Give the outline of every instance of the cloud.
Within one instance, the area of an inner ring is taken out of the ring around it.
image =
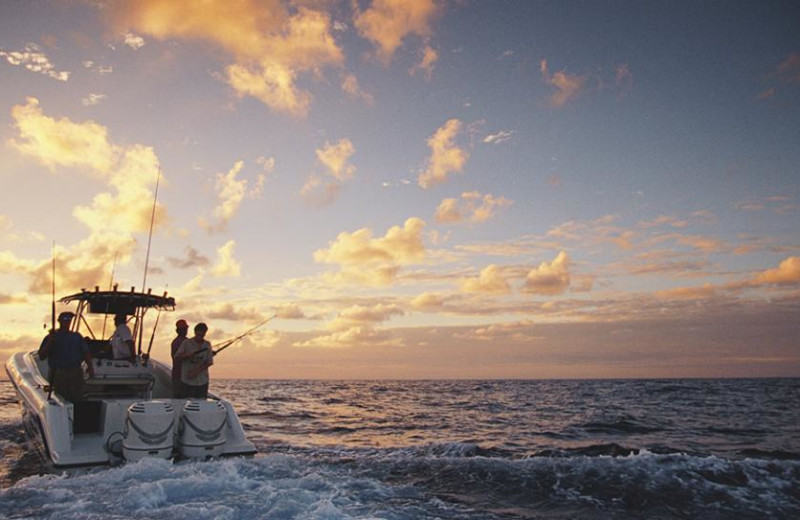
[[[633,78],[629,68],[628,64],[621,64],[615,67],[615,78],[614,83],[619,92],[618,98],[621,98],[629,94],[632,90]]]
[[[684,287],[660,291],[656,291],[655,295],[657,298],[665,300],[692,300],[705,299],[714,296],[718,289],[713,285],[708,283],[698,287]]]
[[[132,33],[129,32],[124,34],[124,44],[134,50],[138,50],[146,44],[143,38]]]
[[[70,74],[68,71],[58,71],[48,58],[36,44],[28,43],[22,51],[7,51],[0,49],[0,57],[4,57],[8,63],[17,66],[22,66],[28,70],[43,74],[59,81],[68,81]]]
[[[256,163],[262,167],[262,171],[258,173],[256,180],[253,186],[247,194],[248,198],[258,198],[262,196],[267,179],[274,171],[275,165],[275,161],[274,157],[267,157],[261,156],[257,158]]]
[[[688,226],[688,221],[672,216],[666,215],[662,215],[652,220],[639,222],[638,226],[645,229],[664,226],[668,226],[676,228],[684,228]]]
[[[102,177],[116,190],[116,194],[102,193],[95,196],[90,206],[77,206],[74,211],[75,216],[92,229],[134,232],[148,229],[152,210],[152,193],[149,186],[155,181],[158,171],[158,160],[150,147],[135,145],[125,148],[114,146],[108,141],[106,128],[91,121],[76,123],[64,118],[58,120],[44,115],[36,98],[28,98],[25,106],[19,105],[12,108],[12,114],[21,139],[8,142],[21,153],[34,157],[53,171],[58,167],[86,168],[95,175]],[[156,212],[157,222],[165,220],[165,209],[159,205]]]
[[[427,143],[432,153],[425,170],[418,178],[418,183],[421,187],[426,189],[434,185],[445,182],[450,174],[461,172],[469,156],[468,152],[455,144],[455,138],[461,132],[462,122],[457,119],[450,119],[429,138]]]
[[[512,205],[514,201],[501,197],[496,198],[491,194],[487,194],[483,195],[476,191],[462,193],[460,201],[454,198],[449,198],[442,201],[437,209],[435,216],[436,221],[442,223],[457,223],[465,221],[475,223],[484,222],[494,217],[497,209],[503,207]]]
[[[12,108],[11,112],[20,140],[10,139],[9,144],[24,154],[32,156],[53,171],[59,166],[70,167],[85,167],[97,175],[103,176],[108,174],[118,159],[120,151],[109,143],[106,128],[92,121],[75,123],[66,118],[57,120],[44,115],[37,99],[28,97],[25,105],[17,105]]]
[[[756,99],[760,101],[774,99],[782,92],[786,86],[793,87],[800,86],[800,53],[793,52],[789,54],[787,58],[778,65],[768,77],[772,82],[776,82],[778,85],[772,85],[757,95]]]
[[[102,76],[108,75],[113,72],[113,66],[105,66],[99,65],[94,62],[90,60],[87,60],[82,62],[85,68]]]
[[[93,106],[97,105],[108,97],[104,94],[90,93],[88,96],[82,99],[83,106]]]
[[[153,192],[149,187],[155,184],[157,175],[159,175],[159,161],[152,149],[141,145],[134,145],[124,150],[119,161],[110,173],[109,184],[116,193],[100,193],[93,198],[91,205],[85,206],[77,206],[73,211],[74,216],[94,231],[123,232],[131,233],[148,231],[151,219],[154,215],[154,226],[167,221],[166,209],[159,203],[153,216]]]
[[[427,44],[423,49],[421,61],[412,67],[409,72],[411,75],[415,75],[417,71],[421,71],[426,79],[431,79],[435,64],[438,60],[438,55],[437,51]]]
[[[230,240],[217,249],[217,260],[211,271],[211,275],[218,277],[239,277],[241,274],[241,266],[239,262],[235,260],[234,256],[235,244],[235,240]]]
[[[339,265],[342,270],[334,275],[328,275],[328,279],[335,283],[359,283],[367,285],[387,285],[395,280],[401,266],[423,261],[425,254],[425,250],[422,233],[426,223],[421,219],[413,217],[406,220],[403,227],[395,226],[389,229],[383,237],[373,238],[371,230],[363,228],[351,233],[341,232],[328,248],[315,251],[313,257],[316,262]]]
[[[205,256],[201,254],[191,246],[187,246],[185,249],[185,258],[168,257],[167,260],[170,266],[179,269],[185,269],[197,267],[205,267],[210,264],[210,260]]]
[[[777,268],[769,269],[761,273],[754,277],[755,284],[774,284],[781,285],[796,284],[800,283],[800,257],[793,256],[785,259],[781,262]]]
[[[780,80],[788,84],[800,85],[800,53],[791,53],[784,61],[780,63],[777,69],[777,75]]]
[[[248,182],[246,179],[238,180],[236,177],[241,171],[245,163],[241,160],[236,162],[232,168],[226,174],[218,173],[215,181],[216,204],[212,211],[215,222],[211,223],[203,217],[198,220],[201,227],[210,233],[220,232],[226,230],[230,221],[236,214],[241,203],[245,196]]]
[[[90,236],[68,248],[56,246],[56,285],[59,291],[65,293],[74,292],[82,288],[91,288],[107,280],[116,259],[122,263],[128,262],[137,245],[135,239],[128,234],[112,232],[93,232]],[[29,291],[38,294],[49,294],[52,286],[52,260],[48,258],[37,263],[25,273],[30,277]]]
[[[299,192],[307,204],[315,206],[324,206],[332,203],[337,197],[341,188],[340,182],[330,181],[326,182],[320,175],[314,174],[309,176]]]
[[[330,204],[336,199],[344,182],[348,181],[355,175],[356,167],[349,163],[349,159],[356,151],[350,139],[344,138],[333,144],[326,142],[323,148],[316,150],[317,161],[325,167],[325,175],[334,179],[326,181],[320,174],[312,173],[307,179],[300,191],[300,195],[307,203],[317,206],[322,206]]]
[[[549,97],[549,103],[551,107],[558,108],[563,106],[568,102],[577,98],[583,93],[586,87],[587,77],[578,75],[571,75],[562,70],[550,75],[546,60],[542,60],[540,64],[540,69],[545,82],[557,90]]]
[[[317,159],[327,168],[327,173],[339,181],[345,181],[352,178],[356,170],[355,166],[348,162],[351,156],[355,153],[355,149],[351,141],[347,138],[343,138],[333,145],[326,141],[324,148],[316,150]]]
[[[288,319],[292,320],[297,319],[306,319],[308,318],[301,308],[295,304],[286,304],[279,306],[276,310],[276,314],[278,318],[283,319]]]
[[[543,295],[556,295],[564,293],[570,284],[570,279],[569,266],[570,262],[567,253],[562,250],[552,262],[542,262],[538,267],[533,269],[527,274],[523,290],[526,292]]]
[[[354,74],[347,74],[343,76],[341,86],[342,90],[354,99],[361,99],[366,104],[370,106],[374,104],[374,98],[372,94],[362,89],[359,84],[358,80]]]
[[[363,347],[373,349],[378,347],[403,346],[404,342],[400,337],[393,336],[391,332],[378,330],[374,327],[370,326],[355,326],[346,330],[336,331],[330,334],[321,335],[302,342],[296,342],[293,346],[300,347],[333,348],[352,348]]]
[[[263,313],[254,308],[238,305],[236,306],[229,302],[218,303],[204,307],[203,314],[207,319],[224,320],[239,322],[251,322],[262,321],[264,317]]]
[[[231,55],[235,61],[226,68],[225,76],[228,83],[239,97],[251,96],[261,101],[272,109],[299,117],[305,116],[311,103],[311,95],[297,86],[298,74],[310,72],[318,76],[324,66],[340,66],[344,60],[344,55],[333,37],[331,20],[329,14],[303,7],[299,7],[291,12],[279,0],[222,2],[180,3],[169,0],[141,0],[115,3],[111,5],[113,22],[122,30],[132,29],[160,40],[173,38],[211,42]]]
[[[363,11],[356,10],[354,18],[354,24],[360,35],[374,43],[378,47],[377,56],[384,64],[388,64],[407,36],[415,34],[422,38],[427,48],[419,67],[424,69],[424,62],[436,59],[430,57],[427,43],[432,35],[431,24],[439,12],[439,8],[433,0],[375,0],[370,7]]]
[[[344,232],[340,233],[328,249],[322,249],[314,252],[314,259],[318,262],[345,265],[366,265],[376,263],[389,263],[406,264],[420,261],[424,256],[425,250],[422,238],[422,232],[426,223],[421,219],[413,217],[406,220],[403,227],[394,226],[388,230],[384,237],[373,238],[370,229],[363,228],[352,233]]]
[[[425,292],[413,298],[410,303],[411,307],[417,310],[425,311],[426,310],[436,310],[442,308],[445,302],[445,298],[438,294],[434,293]]]
[[[356,305],[343,310],[327,325],[329,329],[336,331],[345,331],[350,330],[356,327],[371,327],[379,323],[389,320],[392,316],[405,314],[404,310],[395,304],[381,304],[369,306]]]
[[[506,294],[511,293],[511,288],[503,275],[501,268],[493,264],[483,268],[477,278],[467,278],[460,280],[459,284],[462,292],[473,293]]]
[[[482,142],[489,144],[498,144],[508,140],[512,137],[515,132],[513,131],[499,131],[498,133],[489,135],[484,138]]]

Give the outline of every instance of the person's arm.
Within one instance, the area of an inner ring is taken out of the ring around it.
[[[189,351],[189,347],[187,347],[187,342],[191,340],[185,339],[181,344],[175,354],[174,359],[177,361],[182,361],[190,357],[195,353]]]
[[[80,348],[84,355],[84,360],[87,366],[89,377],[93,378],[95,375],[94,368],[91,355],[90,350],[86,342],[83,338],[79,338],[81,343]]]
[[[43,360],[47,359],[55,335],[52,329],[48,334],[42,341],[39,348],[38,353],[40,359]]]

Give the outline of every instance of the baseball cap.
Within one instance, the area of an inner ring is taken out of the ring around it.
[[[71,312],[67,311],[63,312],[61,312],[58,317],[58,321],[60,322],[65,321],[71,321],[75,315]]]
[[[180,319],[175,323],[176,328],[188,328],[188,324],[184,319]]]

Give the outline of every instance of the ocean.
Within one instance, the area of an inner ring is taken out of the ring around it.
[[[212,380],[211,391],[232,400],[259,454],[253,457],[202,462],[149,460],[114,467],[58,471],[49,468],[27,441],[11,383],[0,381],[0,518],[107,519],[144,518],[200,520],[205,519],[659,519],[800,518],[800,379],[722,379],[714,380],[392,381],[302,381]]]

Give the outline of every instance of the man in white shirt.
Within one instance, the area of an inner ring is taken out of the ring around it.
[[[113,358],[116,360],[127,360],[135,363],[136,355],[134,341],[130,330],[126,323],[128,317],[124,314],[117,314],[114,320],[116,328],[110,339],[110,343],[112,348]]]
[[[208,369],[213,363],[213,352],[210,342],[204,339],[209,327],[204,323],[198,323],[194,328],[195,336],[184,340],[176,353],[175,359],[182,362],[181,380],[184,387],[185,397],[205,399],[208,395],[209,379]]]

